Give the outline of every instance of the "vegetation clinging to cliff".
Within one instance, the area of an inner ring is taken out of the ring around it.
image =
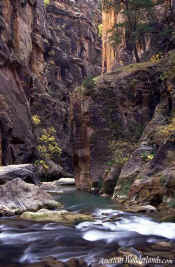
[[[155,1],[151,0],[118,0],[120,1],[112,0],[103,0],[103,9],[106,12],[112,8],[116,14],[120,14],[123,18],[122,22],[116,23],[111,30],[112,33],[110,37],[111,44],[115,47],[120,44],[122,40],[126,40],[125,41],[127,48],[131,53],[134,52],[136,62],[140,61],[138,50],[138,43],[144,47],[145,41],[144,36],[151,33],[155,32],[156,28],[155,28],[158,22],[158,15],[156,9],[157,6],[163,4],[167,5],[167,7],[171,9],[171,6],[168,6],[167,1],[163,0],[159,0]],[[170,24],[168,27],[164,27],[159,35],[165,35],[168,39],[174,31]]]
[[[50,0],[44,0],[44,3],[46,7],[50,2]]]

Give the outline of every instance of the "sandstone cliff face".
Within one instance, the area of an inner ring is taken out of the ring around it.
[[[119,57],[120,54],[121,56],[121,52],[120,50],[125,48],[125,29],[120,28],[120,33],[122,37],[120,44],[118,46],[113,44],[111,39],[112,35],[112,31],[117,23],[118,24],[125,22],[125,18],[122,12],[118,13],[117,14],[115,10],[116,9],[112,8],[107,9],[103,8],[102,13],[102,72],[109,72],[113,69],[112,68],[116,63],[120,64],[121,63]]]
[[[80,135],[80,146],[75,146],[75,156],[78,169],[76,173],[76,178],[77,184],[82,183],[80,187],[86,189],[89,182],[89,188],[98,184],[95,182],[101,180],[103,184],[102,191],[106,193],[111,194],[115,185],[115,196],[125,195],[130,200],[134,200],[140,203],[144,202],[148,202],[155,205],[173,201],[174,197],[173,189],[174,187],[174,122],[174,50],[159,62],[155,63],[150,62],[134,64],[119,68],[115,71],[98,77],[94,79],[94,85],[90,88],[82,88],[78,91],[79,99],[73,96],[74,113],[72,124],[74,137]],[[82,154],[88,161],[89,169],[85,169],[81,163]],[[82,144],[86,142],[86,147]]]
[[[37,1],[15,1],[5,0],[1,2],[1,34],[0,38],[1,52],[0,91],[1,105],[0,129],[1,133],[2,163],[7,164],[17,162],[23,162],[30,161],[33,155],[35,142],[33,133],[32,132],[32,127],[30,110],[29,105],[30,86],[29,84],[32,80],[31,69],[29,68],[31,59],[33,55],[33,44],[34,42],[32,34],[33,33],[37,32],[36,26],[34,27],[34,21],[37,20],[37,14],[35,6]]]
[[[121,162],[120,161],[120,157],[124,157],[125,151],[125,147],[130,147],[131,151],[134,149],[134,144],[141,134],[144,127],[151,118],[155,107],[159,99],[159,82],[155,76],[151,74],[152,70],[151,68],[147,70],[144,69],[139,71],[133,67],[129,66],[124,69],[120,68],[114,73],[105,74],[94,79],[94,86],[90,88],[83,88],[78,92],[81,96],[79,101],[78,97],[73,95],[74,110],[73,123],[73,134],[75,137],[75,141],[79,139],[77,137],[81,132],[81,124],[86,120],[86,136],[89,132],[90,166],[90,174],[96,182],[103,177],[104,173],[110,171],[110,165],[117,164],[120,169]],[[75,157],[81,158],[83,147],[77,147],[75,151]],[[121,155],[115,155],[115,149],[119,144],[124,150]],[[75,119],[79,116],[84,119]],[[155,99],[153,103],[152,102],[153,96]],[[133,72],[135,76],[131,78]],[[155,84],[154,88],[152,88],[152,84]],[[85,183],[88,179],[84,178]],[[75,108],[79,106],[79,110]],[[81,166],[78,167],[81,171]]]
[[[83,95],[82,88],[79,88],[73,92],[71,96],[70,119],[71,135],[73,160],[75,179],[77,189],[83,190],[90,191],[91,186],[92,182],[91,169],[91,157],[90,144],[90,140],[93,130],[90,125],[89,110],[88,112],[89,104],[89,98]],[[94,158],[95,161],[99,159]]]
[[[57,141],[63,150],[63,164],[71,166],[70,132],[68,122],[68,114],[69,94],[75,86],[80,84],[88,75],[93,75],[100,72],[100,64],[101,60],[100,51],[100,41],[97,35],[97,29],[80,8],[79,3],[73,5],[68,1],[51,1],[46,9],[43,0],[23,0],[19,1],[3,0],[0,7],[1,28],[0,41],[1,48],[0,55],[0,77],[0,139],[1,143],[0,150],[2,164],[23,163],[34,161],[38,156],[36,149],[37,138],[41,135],[42,130],[52,126],[56,128]],[[33,114],[39,116],[41,123],[33,128],[32,119]]]
[[[87,4],[82,7],[77,4],[67,4],[63,1],[51,1],[51,3],[47,8],[47,19],[49,27],[50,38],[46,44],[46,52],[45,56],[49,64],[48,69],[50,78],[53,80],[53,76],[54,74],[52,69],[54,68],[55,75],[54,80],[58,83],[62,80],[68,88],[73,88],[77,85],[79,85],[84,78],[88,76],[92,76],[96,73],[100,73],[100,64],[101,56],[100,41],[97,34],[97,28],[93,25],[94,21],[86,14]],[[51,90],[53,89],[51,84],[50,86]]]
[[[129,41],[130,32],[127,31],[125,26],[116,26],[116,24],[121,25],[126,25],[127,20],[126,13],[126,9],[124,13],[123,5],[121,0],[120,12],[113,7],[109,7],[103,6],[102,15],[102,21],[103,25],[102,30],[102,42],[103,46],[102,57],[102,72],[109,72],[113,70],[116,66],[121,66],[130,64],[135,62],[148,60],[154,55],[161,52],[165,53],[174,47],[174,42],[173,31],[171,31],[174,27],[174,6],[173,1],[163,1],[163,3],[153,8],[153,12],[150,20],[144,13],[141,22],[149,23],[150,30],[147,32],[143,32],[136,42],[137,43]],[[116,31],[113,36],[113,32]],[[137,55],[135,52],[136,49]]]
[[[72,145],[70,141],[69,112],[69,95],[75,87],[79,85],[87,76],[93,76],[101,71],[101,59],[100,40],[97,33],[97,27],[93,20],[96,16],[100,19],[99,14],[94,14],[93,19],[86,13],[88,2],[85,2],[82,8],[79,2],[73,4],[69,1],[62,1],[52,0],[46,9],[46,18],[48,29],[48,34],[47,39],[44,39],[44,57],[47,64],[45,71],[45,75],[47,78],[47,86],[46,93],[37,95],[37,93],[33,94],[31,108],[33,114],[37,114],[41,119],[42,128],[55,127],[57,134],[57,141],[63,150],[62,157],[62,163],[65,168],[69,166],[69,171],[72,171]],[[40,135],[40,126],[37,130],[37,134]]]

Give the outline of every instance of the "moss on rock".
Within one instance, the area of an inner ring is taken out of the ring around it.
[[[42,209],[37,212],[25,212],[19,217],[22,219],[40,222],[50,221],[51,222],[57,222],[65,224],[74,224],[78,223],[82,221],[91,221],[93,220],[92,216],[84,214],[76,213],[69,212],[65,210],[56,211],[50,211],[46,209]]]

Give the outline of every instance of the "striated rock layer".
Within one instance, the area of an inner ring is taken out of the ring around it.
[[[37,160],[39,155],[36,149],[36,144],[41,135],[43,129],[47,129],[53,126],[56,130],[56,141],[63,151],[62,156],[62,165],[71,171],[71,155],[70,136],[68,112],[69,98],[69,93],[89,75],[100,73],[101,52],[100,51],[100,41],[98,38],[96,24],[100,17],[98,12],[93,15],[89,13],[85,13],[85,9],[79,1],[73,5],[70,1],[64,1],[52,0],[49,5],[44,6],[44,0],[27,0],[23,1],[11,0],[2,0],[0,4],[0,164],[28,163]],[[32,115],[37,115],[40,120],[39,125],[34,125],[32,121]],[[83,4],[88,6],[88,1]],[[93,21],[93,17],[96,22],[94,25]]]
[[[137,62],[142,62],[157,54],[165,53],[169,50],[174,48],[174,39],[173,35],[174,23],[175,23],[174,18],[175,7],[173,1],[163,1],[152,8],[151,15],[147,13],[148,8],[142,10],[138,8],[138,12],[133,24],[134,14],[131,10],[127,18],[127,1],[116,1],[113,0],[109,1],[103,1],[102,10],[102,72],[110,72],[117,66],[122,66]],[[135,9],[131,2],[129,5],[129,10]],[[146,23],[148,29],[143,30]],[[135,34],[140,37],[135,39]]]

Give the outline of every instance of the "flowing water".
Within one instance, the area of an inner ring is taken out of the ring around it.
[[[64,203],[65,209],[75,212],[92,213],[95,219],[93,222],[83,222],[73,226],[67,226],[56,223],[38,223],[20,220],[16,218],[0,218],[0,261],[3,266],[10,263],[31,263],[40,261],[49,256],[53,256],[60,260],[65,261],[73,257],[84,258],[88,263],[99,262],[101,258],[114,252],[119,248],[133,248],[138,255],[140,248],[148,248],[158,242],[170,242],[174,247],[175,237],[175,223],[159,223],[150,218],[143,215],[137,215],[120,211],[110,199],[106,199],[83,192],[71,191],[65,193],[61,197],[61,201]]]

